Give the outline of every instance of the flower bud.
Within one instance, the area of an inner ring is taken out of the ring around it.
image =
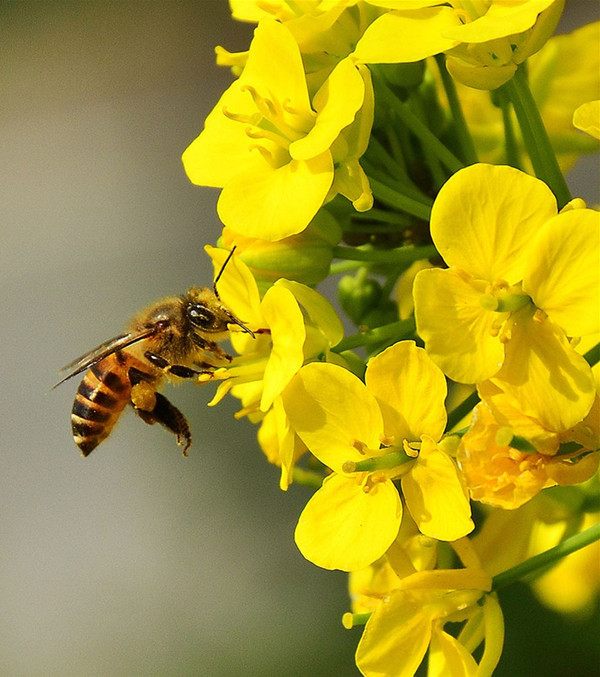
[[[382,293],[381,285],[375,280],[366,277],[366,270],[362,269],[356,276],[352,276],[348,275],[341,278],[338,285],[338,295],[340,303],[343,309],[353,322],[358,325],[363,324],[363,318],[373,309],[379,304]]]
[[[328,275],[333,255],[333,248],[341,238],[341,229],[334,217],[328,211],[320,210],[306,229],[300,233],[277,241],[270,241],[246,237],[225,227],[218,245],[229,249],[236,245],[238,257],[249,267],[262,291],[281,277],[308,285],[313,285],[321,281]]]

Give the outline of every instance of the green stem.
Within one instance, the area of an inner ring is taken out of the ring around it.
[[[507,164],[515,168],[522,170],[523,168],[521,163],[519,150],[516,138],[511,111],[510,102],[505,91],[501,90],[499,97],[499,101],[502,113],[504,132],[506,156]]]
[[[415,326],[413,317],[408,319],[396,322],[350,336],[346,337],[331,350],[338,353],[358,347],[372,345],[389,339],[396,338],[399,340],[413,334]]]
[[[437,65],[442,81],[451,112],[457,139],[461,147],[462,158],[466,164],[474,164],[478,162],[477,152],[463,113],[457,93],[454,81],[446,69],[445,60],[445,56],[441,54],[435,57]]]
[[[450,172],[454,173],[465,166],[445,145],[410,109],[408,105],[398,100],[397,99],[395,112],[401,120],[406,126],[421,142]]]
[[[400,213],[373,208],[366,212],[352,214],[351,219],[356,222],[367,221],[373,221],[386,224],[406,226],[411,225],[412,223],[411,219],[404,214]]]
[[[592,348],[587,352],[583,356],[590,366],[594,366],[596,364],[600,361],[600,342]]]
[[[385,185],[376,179],[369,177],[369,182],[374,195],[379,200],[383,203],[398,210],[409,213],[418,218],[429,221],[431,208],[422,202],[406,196],[396,190]]]
[[[416,187],[414,183],[404,176],[394,177],[371,164],[367,159],[362,162],[363,167],[369,178],[377,181],[398,193],[430,207],[433,200]]]
[[[425,146],[430,150],[449,171],[453,173],[465,166],[426,125],[413,113],[408,105],[396,96],[384,80],[380,79],[380,91],[387,104],[393,109],[394,113],[402,122],[420,141]]]
[[[354,271],[362,267],[364,264],[360,262],[356,261],[345,260],[331,264],[330,269],[329,275],[335,275]]]
[[[406,266],[416,261],[430,258],[436,255],[437,251],[434,245],[427,245],[416,247],[413,245],[406,246],[385,250],[381,250],[370,248],[366,249],[354,247],[338,246],[333,246],[333,257],[346,260],[361,261],[384,264],[393,264]]]
[[[571,194],[558,163],[540,114],[528,84],[525,72],[519,67],[511,80],[504,85],[505,90],[514,108],[520,127],[524,143],[532,163],[536,176],[545,182],[555,194],[560,209],[571,200]]]
[[[463,417],[467,415],[475,406],[480,400],[479,394],[475,391],[464,400],[448,414],[446,430],[449,431],[461,421]]]
[[[566,539],[556,546],[525,561],[493,577],[492,582],[492,590],[496,591],[514,583],[529,575],[554,563],[568,555],[600,539],[600,521],[593,526]]]
[[[318,489],[321,487],[325,476],[316,472],[307,470],[295,465],[293,475],[293,483]]]
[[[342,469],[344,473],[365,472],[374,472],[378,470],[393,468],[416,459],[410,457],[403,451],[396,452],[391,452],[379,457],[370,458],[363,461],[347,461],[343,464]]]
[[[380,165],[385,168],[396,177],[402,176],[403,178],[407,178],[405,167],[397,162],[394,156],[390,154],[377,137],[373,134],[369,141],[369,147],[367,153],[367,157],[370,158],[374,155],[374,159],[378,160]]]

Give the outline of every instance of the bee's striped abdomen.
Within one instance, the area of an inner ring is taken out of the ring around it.
[[[122,360],[116,355],[111,355],[96,364],[87,371],[79,386],[73,406],[71,418],[73,437],[85,457],[108,436],[131,396],[131,384],[128,377],[128,372]]]

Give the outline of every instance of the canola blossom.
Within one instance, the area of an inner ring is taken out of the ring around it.
[[[224,226],[216,246],[204,247],[214,266],[220,299],[249,331],[230,325],[231,359],[197,380],[206,387],[216,386],[211,407],[232,395],[241,404],[236,416],[256,426],[257,447],[277,470],[280,489],[304,496],[304,506],[288,534],[306,560],[320,568],[347,572],[349,603],[340,613],[344,628],[362,628],[353,660],[365,677],[489,675],[504,667],[505,627],[503,589],[523,581],[544,606],[564,615],[589,614],[598,603],[600,401],[600,215],[594,200],[565,180],[564,171],[599,148],[598,65],[599,23],[592,23],[569,34],[554,35],[565,0],[229,0],[233,18],[256,25],[248,50],[236,54],[218,46],[217,63],[231,68],[234,79],[183,154],[184,169],[193,184],[220,188],[216,211]],[[337,301],[326,298],[337,285]]]
[[[223,224],[243,235],[276,241],[303,231],[323,204],[338,193],[347,196],[359,211],[369,209],[372,203],[369,186],[358,160],[366,148],[373,112],[373,98],[368,70],[347,59],[340,61],[313,97],[309,92],[299,49],[288,29],[278,22],[266,20],[257,29],[242,74],[223,95],[213,112],[207,118],[204,130],[183,154],[183,162],[190,180],[200,185],[222,187],[218,209]]]

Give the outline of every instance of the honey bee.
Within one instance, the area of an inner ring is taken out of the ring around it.
[[[192,440],[188,423],[184,415],[157,389],[167,376],[175,380],[206,377],[207,381],[215,369],[233,359],[217,345],[229,335],[229,325],[235,325],[254,337],[254,333],[222,303],[217,290],[217,283],[232,255],[235,247],[229,254],[216,278],[212,288],[191,287],[184,296],[167,297],[150,306],[135,317],[126,332],[108,340],[63,368],[69,372],[55,387],[72,377],[85,372],[76,394],[72,410],[71,419],[73,437],[83,456],[87,457],[110,433],[126,405],[130,404],[143,421],[149,424],[159,423],[173,433],[186,456]]]

